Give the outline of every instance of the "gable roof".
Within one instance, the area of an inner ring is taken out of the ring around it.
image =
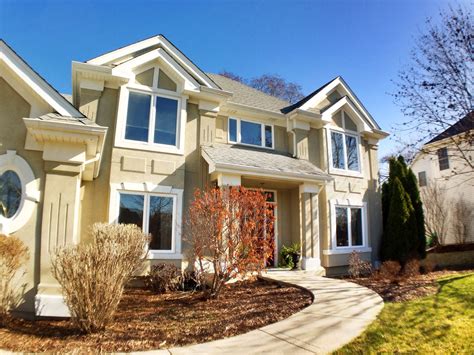
[[[180,50],[162,34],[159,34],[143,40],[122,47],[105,53],[97,57],[88,60],[86,63],[96,65],[113,67],[117,66],[157,48],[164,48],[173,58],[181,66],[202,85],[216,89],[220,89],[218,85],[210,78]]]
[[[339,77],[336,77],[323,85],[302,99],[295,103],[282,109],[281,112],[286,114],[292,111],[297,108],[301,107],[303,105],[313,97],[320,92],[328,85],[338,78]]]
[[[464,117],[436,136],[425,144],[430,144],[439,141],[474,129],[474,110]]]
[[[228,99],[229,102],[275,112],[277,113],[281,113],[281,109],[289,105],[289,102],[280,99],[267,94],[242,83],[223,76],[218,74],[207,73],[208,76],[224,90],[233,93],[233,96]]]
[[[60,116],[84,118],[85,116],[78,110],[64,97],[42,77],[22,58],[2,39],[0,39],[0,59],[34,91],[56,111]]]

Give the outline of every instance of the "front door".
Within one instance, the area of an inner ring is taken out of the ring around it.
[[[277,242],[276,238],[277,224],[277,217],[276,208],[277,210],[276,201],[276,191],[264,191],[267,201],[267,207],[270,213],[274,218],[273,226],[266,227],[266,233],[265,237],[270,239],[272,242],[273,247],[274,245],[272,256],[266,260],[266,266],[269,267],[276,266],[277,260]]]

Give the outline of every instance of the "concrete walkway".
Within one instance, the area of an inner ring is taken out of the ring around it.
[[[379,295],[364,287],[345,281],[317,276],[313,273],[302,271],[280,271],[276,270],[268,272],[263,276],[276,280],[291,283],[306,288],[314,294],[314,301],[312,305],[282,321],[264,327],[241,335],[201,344],[178,348],[147,352],[155,354],[260,354],[264,353],[279,354],[306,354],[311,353],[322,354],[334,351],[358,336],[374,320],[383,307],[383,301]]]

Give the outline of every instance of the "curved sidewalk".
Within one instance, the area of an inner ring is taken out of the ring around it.
[[[314,296],[314,303],[308,307],[284,320],[241,335],[201,344],[152,352],[154,353],[185,354],[258,354],[264,353],[279,354],[305,354],[312,353],[323,354],[336,350],[358,336],[374,320],[383,307],[383,301],[379,295],[369,289],[347,281],[316,276],[312,272],[298,271],[284,271],[274,270],[263,275],[268,278],[301,286],[311,291]]]

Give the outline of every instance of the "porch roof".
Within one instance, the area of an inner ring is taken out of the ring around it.
[[[209,173],[218,172],[224,172],[242,175],[259,176],[263,177],[287,180],[316,181],[324,182],[334,180],[331,176],[317,167],[309,161],[295,158],[288,154],[281,152],[220,144],[214,144],[213,146],[202,146],[202,155],[209,165]]]

